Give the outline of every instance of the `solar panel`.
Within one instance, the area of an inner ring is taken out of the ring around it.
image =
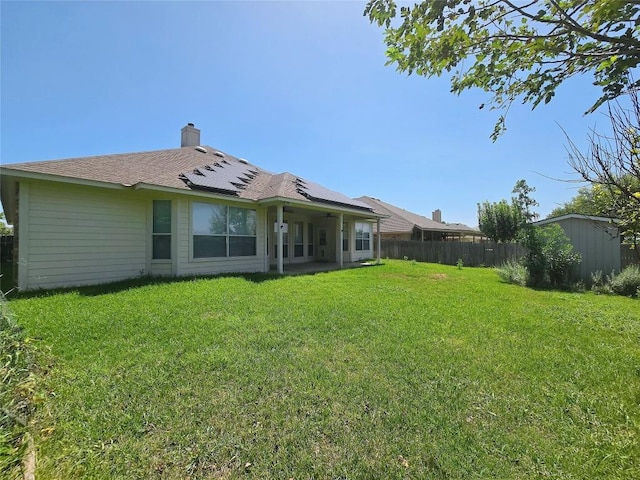
[[[239,191],[244,189],[259,172],[251,169],[246,165],[241,163],[232,163],[225,160],[221,160],[196,169],[191,173],[182,173],[181,177],[191,188],[199,188],[237,195]]]
[[[296,181],[297,192],[311,200],[347,206],[372,211],[372,207],[365,203],[348,197],[340,193],[328,189],[318,184],[297,178]]]

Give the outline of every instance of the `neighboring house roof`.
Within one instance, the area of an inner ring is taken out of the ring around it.
[[[64,181],[111,184],[123,187],[146,188],[165,188],[181,191],[203,191],[258,202],[273,199],[286,199],[301,203],[323,204],[370,213],[378,216],[370,205],[326,188],[289,173],[274,174],[241,159],[207,146],[190,146],[179,148],[145,152],[94,156],[68,159],[3,165],[0,169],[3,175],[53,179]]]
[[[591,221],[595,222],[612,223],[618,224],[620,220],[607,217],[585,215],[579,214],[567,214],[555,217],[551,217],[541,220],[534,222],[535,225],[546,225],[552,223],[569,219],[578,219]]]
[[[438,222],[418,214],[413,213],[382,201],[376,198],[367,196],[363,196],[356,199],[372,206],[377,212],[388,215],[390,217],[384,220],[380,227],[381,233],[399,233],[412,232],[414,228],[426,231],[432,231],[452,233],[480,233],[479,231],[461,223],[448,223]]]

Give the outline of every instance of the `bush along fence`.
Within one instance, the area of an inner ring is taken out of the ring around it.
[[[460,259],[465,266],[478,266],[497,267],[508,261],[516,261],[526,253],[526,249],[519,244],[511,243],[505,243],[483,242],[479,243],[463,242],[429,241],[430,242],[412,241],[388,240],[382,239],[381,244],[381,258],[417,260],[421,262],[438,263],[450,265],[457,265]]]

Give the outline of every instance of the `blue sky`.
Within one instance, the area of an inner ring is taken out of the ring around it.
[[[444,221],[477,225],[476,203],[510,198],[514,183],[522,177],[535,188],[541,217],[576,194],[577,185],[555,181],[549,178],[571,178],[562,127],[578,145],[585,145],[589,127],[608,124],[603,114],[582,115],[600,94],[590,77],[576,78],[560,88],[553,102],[532,111],[529,105],[513,105],[508,116],[508,131],[494,144],[489,137],[499,112],[477,108],[490,98],[480,90],[452,96],[447,78],[408,77],[385,64],[383,32],[362,16],[365,2],[1,2],[1,162],[10,163],[179,147],[181,128],[189,121],[201,129],[201,142],[246,159],[274,173],[287,171],[353,197],[369,195],[428,217],[440,207]]]

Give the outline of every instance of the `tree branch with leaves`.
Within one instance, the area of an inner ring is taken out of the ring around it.
[[[611,133],[600,133],[592,128],[588,140],[589,148],[584,152],[568,137],[569,164],[582,180],[589,183],[594,191],[604,198],[606,204],[605,215],[618,219],[621,230],[625,232],[625,236],[633,245],[640,260],[640,98],[636,89],[629,93],[630,106],[626,107],[617,101],[608,103],[607,111],[611,126]]]
[[[526,2],[503,0],[425,0],[412,6],[398,7],[394,0],[369,0],[364,13],[371,22],[385,28],[388,64],[396,64],[398,71],[430,77],[451,73],[451,93],[459,94],[468,89],[479,88],[492,95],[488,103],[492,109],[502,110],[491,136],[494,140],[506,129],[505,116],[513,102],[519,99],[535,108],[540,104],[550,102],[559,86],[571,77],[587,73],[593,74],[595,84],[601,88],[601,94],[585,112],[591,113],[604,103],[640,85],[640,81],[634,81],[628,74],[640,64],[640,1],[594,0],[530,0]]]

